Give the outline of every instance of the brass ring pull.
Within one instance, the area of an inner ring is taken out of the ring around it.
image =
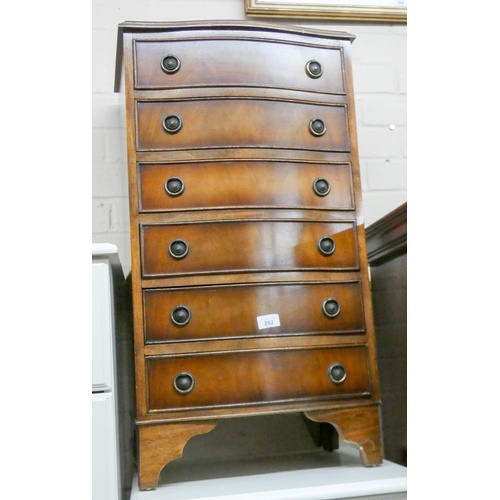
[[[332,255],[335,250],[335,243],[333,239],[331,237],[327,236],[322,236],[318,241],[318,248],[321,254],[327,256]]]
[[[327,196],[329,194],[330,190],[330,186],[327,180],[323,178],[318,178],[314,180],[313,185],[313,190],[315,194],[321,197]]]
[[[184,240],[180,239],[175,239],[170,243],[169,248],[169,253],[172,257],[176,259],[180,259],[185,258],[189,251],[189,245]]]
[[[161,68],[165,73],[169,74],[173,74],[177,72],[180,68],[181,67],[181,63],[178,57],[175,56],[170,54],[163,58],[161,62]]]
[[[331,298],[326,298],[328,299],[325,299],[322,305],[322,309],[325,315],[329,318],[334,318],[340,314],[340,306],[339,302],[335,299]]]
[[[183,305],[179,305],[172,310],[171,315],[171,321],[177,326],[184,326],[188,324],[191,319],[191,312],[188,307]]]
[[[338,384],[343,383],[347,376],[347,373],[343,365],[339,363],[336,362],[331,365],[328,369],[328,374],[330,379],[333,383]]]
[[[169,115],[164,119],[163,123],[163,127],[167,133],[173,134],[178,133],[182,128],[183,124],[182,120],[179,116],[172,114],[173,115]]]
[[[321,77],[323,73],[323,70],[320,63],[318,61],[314,60],[310,60],[306,65],[305,69],[307,74],[310,78],[316,79]]]
[[[309,129],[312,135],[319,137],[324,135],[326,131],[326,126],[324,122],[320,119],[316,118],[313,118],[309,123]]]
[[[178,393],[183,394],[187,394],[192,391],[195,385],[195,380],[192,374],[188,372],[181,372],[175,376],[174,381],[174,388]]]
[[[166,181],[164,186],[166,191],[169,196],[175,197],[180,196],[184,191],[185,187],[185,183],[181,178],[177,177],[171,177]]]

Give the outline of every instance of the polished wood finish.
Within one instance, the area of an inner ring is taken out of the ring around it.
[[[178,210],[185,210],[241,208],[304,208],[346,211],[354,210],[351,167],[349,163],[313,163],[239,160],[241,161],[224,161],[177,163],[140,163],[138,167],[140,212],[164,212]],[[184,184],[184,191],[178,196],[169,195],[165,188],[165,184],[170,179],[180,179]],[[313,186],[316,179],[324,179],[328,184],[329,190],[328,194],[321,196],[315,193]],[[198,182],[201,175],[204,182]]]
[[[213,21],[177,23],[124,23],[119,27],[118,64],[123,55],[129,168],[130,224],[135,342],[135,364],[140,488],[154,488],[162,465],[178,455],[189,436],[222,418],[286,412],[305,412],[310,419],[334,426],[364,449],[367,442],[377,443],[379,387],[363,219],[350,54],[352,34],[248,22]],[[363,452],[366,465],[380,464],[380,445],[377,451]],[[325,433],[324,447],[334,449],[334,433]]]
[[[366,237],[368,256],[368,260],[371,266],[378,266],[399,256],[404,255],[407,251],[407,204],[406,202],[375,222],[366,229]]]
[[[351,151],[347,129],[347,113],[346,106],[342,104],[334,104],[322,105],[260,99],[233,99],[200,98],[187,100],[171,100],[154,102],[146,101],[137,101],[137,151],[229,148],[234,147],[255,147],[304,149],[345,152]],[[183,125],[179,132],[171,134],[165,133],[163,122],[170,114],[181,118]],[[322,119],[328,132],[321,136],[314,136],[309,129],[309,122],[314,119]]]
[[[380,431],[380,414],[378,405],[359,405],[361,406],[350,408],[340,408],[324,411],[309,411],[305,413],[306,417],[316,422],[320,422],[329,423],[335,427],[345,441],[353,443],[359,446],[361,460],[365,466],[371,466],[380,465],[383,460],[383,448]]]
[[[307,401],[317,399],[331,399],[360,397],[369,396],[370,390],[367,369],[366,349],[360,345],[327,349],[287,349],[272,351],[251,351],[224,353],[211,353],[192,355],[147,358],[148,388],[149,411],[158,411],[201,408],[208,409],[223,406],[235,406],[271,403],[284,400],[293,401]],[[174,387],[174,377],[185,372],[191,374],[195,380],[194,387],[188,394],[179,394]],[[336,384],[329,377],[329,368],[335,363],[341,363],[348,374],[343,382]]]
[[[326,48],[313,47],[288,43],[282,40],[277,40],[271,43],[254,40],[245,40],[238,34],[228,39],[218,39],[212,33],[204,38],[204,44],[197,40],[173,40],[169,42],[143,41],[135,43],[136,72],[135,83],[137,89],[159,89],[168,88],[225,86],[236,87],[240,86],[247,87],[259,86],[338,94],[345,94],[344,78],[342,67],[342,49],[338,47]],[[182,69],[170,74],[163,71],[158,63],[169,55],[177,57]],[[306,65],[311,60],[318,60],[322,66],[325,77],[313,79],[306,74]]]
[[[406,202],[368,227],[366,232],[368,255],[371,265],[371,284],[378,351],[378,357],[380,361],[380,387],[381,391],[384,452],[385,458],[400,465],[407,466],[407,311],[407,204]]]
[[[182,456],[184,448],[188,440],[197,435],[209,432],[215,428],[217,421],[203,421],[201,422],[179,423],[172,423],[160,425],[142,426],[138,428],[139,439],[141,443],[139,450],[139,467],[140,471],[139,484],[141,490],[155,489],[158,483],[159,475],[163,467],[169,462]]]
[[[313,334],[364,334],[365,328],[360,282],[341,283],[340,282],[315,284],[289,284],[257,286],[240,285],[236,286],[202,287],[167,289],[152,289],[144,292],[145,337],[146,343],[162,342],[179,342],[210,339],[300,335]],[[171,320],[171,314],[178,305],[186,305],[190,310],[192,315],[189,323],[180,327]],[[258,329],[257,317],[279,312],[280,325],[265,329]],[[323,301],[332,297],[340,304],[340,313],[333,318],[327,317],[322,310]]]
[[[259,33],[260,41],[264,39],[276,42],[287,42],[294,45],[307,43],[307,36],[313,36],[321,40],[329,40],[333,35],[336,39],[345,41],[349,43],[355,39],[354,35],[344,32],[326,32],[320,29],[308,28],[307,32],[303,30],[298,31],[297,27],[288,25],[257,23],[249,21],[236,21],[213,20],[208,23],[204,21],[192,21],[172,22],[168,23],[168,39],[169,43],[173,40],[188,38],[192,40],[220,39],[219,32],[224,40],[239,41],[248,30],[249,35],[248,39],[256,38],[252,34],[252,29]],[[119,92],[122,85],[122,67],[125,59],[133,54],[133,46],[138,43],[137,38],[132,45],[127,46],[126,36],[136,34],[143,40],[151,41],[156,39],[155,32],[162,38],[166,30],[167,23],[150,21],[146,22],[126,21],[118,25],[117,36],[116,58],[114,91]],[[135,84],[133,74],[129,73],[130,81],[131,86]],[[151,35],[146,38],[142,36],[145,32]],[[302,31],[302,36],[297,37],[297,33]],[[243,55],[238,53],[239,61]],[[162,53],[159,57],[164,57]],[[225,58],[229,57],[225,53]]]
[[[359,265],[356,247],[356,234],[353,222],[335,223],[287,221],[218,221],[211,222],[165,225],[141,225],[143,268],[143,277],[164,276],[175,274],[222,273],[242,271],[283,271],[299,269],[327,269],[346,270],[357,269]],[[182,258],[173,258],[169,252],[169,245],[179,239],[184,241],[189,247],[188,254]],[[335,244],[335,249],[331,255],[323,255],[318,248],[318,242],[325,236],[331,238]]]

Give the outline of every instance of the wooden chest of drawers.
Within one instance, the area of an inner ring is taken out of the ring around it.
[[[378,465],[382,460],[379,414],[379,393],[363,221],[350,56],[351,34],[266,24],[218,21],[206,23],[124,23],[119,26],[118,68],[123,56],[124,66],[129,172],[139,471],[140,488],[155,488],[162,466],[180,455],[189,437],[212,430],[220,418],[283,412],[302,412],[312,421],[333,424],[346,440],[358,444],[364,465]]]

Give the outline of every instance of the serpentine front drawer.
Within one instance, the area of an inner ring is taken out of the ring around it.
[[[137,151],[149,151],[228,148],[246,147],[250,148],[299,149],[338,152],[350,152],[350,145],[347,123],[347,106],[343,104],[325,105],[254,98],[200,98],[187,100],[138,101],[136,105],[137,123]]]
[[[283,161],[273,161],[231,160],[233,161],[170,163],[138,163],[140,212],[159,212],[184,209],[235,208],[253,207],[258,208],[309,208],[327,210],[354,210],[351,165],[347,163],[318,163]]]
[[[199,41],[195,40],[181,41],[177,40],[156,42],[152,41],[136,41],[135,46],[135,55],[136,65],[135,84],[137,89],[154,89],[188,87],[202,87],[227,86],[284,88],[332,94],[345,94],[342,51],[339,47],[331,48],[310,47],[279,41],[238,40],[234,39]]]
[[[324,223],[326,222],[278,221],[258,220],[260,221],[225,221],[162,225],[141,225],[142,257],[142,273],[144,277],[156,277],[179,274],[196,274],[275,270],[280,271],[311,269],[350,270],[358,268],[358,255],[356,245],[356,230],[353,222]]]
[[[152,289],[144,291],[145,337],[146,343],[170,342],[231,338],[317,334],[350,334],[365,333],[364,316],[361,286],[360,282],[336,283],[272,285],[257,285],[190,287],[171,289]]]
[[[216,407],[263,404],[287,401],[304,401],[360,397],[369,396],[370,392],[366,348],[362,346],[332,348],[315,348],[209,353],[178,356],[146,357],[149,412],[202,408],[207,409]]]

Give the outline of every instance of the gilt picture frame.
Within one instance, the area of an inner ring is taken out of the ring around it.
[[[352,1],[346,0],[333,1],[329,0],[244,0],[246,16],[257,17],[295,18],[310,19],[324,19],[342,21],[401,23],[407,23],[407,0],[356,0]]]

